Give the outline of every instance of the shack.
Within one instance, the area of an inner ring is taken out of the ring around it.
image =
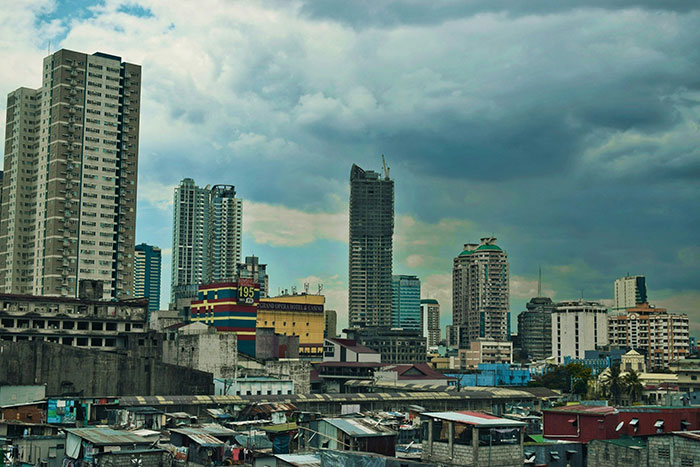
[[[398,433],[380,424],[379,421],[368,418],[326,418],[319,421],[319,435],[316,444],[312,443],[315,447],[326,448],[336,450],[345,450],[371,452],[393,457],[395,453],[395,447]]]

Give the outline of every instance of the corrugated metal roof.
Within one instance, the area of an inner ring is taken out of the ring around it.
[[[214,447],[226,444],[220,440],[212,435],[202,430],[193,428],[179,428],[177,429],[171,429],[170,432],[178,433],[189,438],[190,439],[201,446],[206,447]]]
[[[103,446],[130,445],[134,444],[149,445],[150,441],[131,432],[116,430],[110,428],[96,427],[90,427],[88,428],[83,428],[65,429],[65,431],[89,442],[94,445]]]
[[[477,412],[428,412],[420,414],[422,418],[424,416],[438,419],[458,422],[475,426],[489,426],[496,427],[500,426],[523,427],[527,425],[526,423],[508,419],[501,418],[486,414]]]
[[[328,423],[352,437],[371,437],[396,435],[396,432],[391,430],[388,428],[379,424],[378,421],[366,418],[362,419],[358,418],[327,418],[321,420]]]
[[[321,461],[319,456],[311,454],[277,454],[273,456],[295,467],[321,467]]]

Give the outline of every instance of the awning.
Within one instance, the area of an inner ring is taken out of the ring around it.
[[[653,426],[659,428],[664,426],[664,421],[662,420],[657,420]]]
[[[559,453],[556,451],[550,451],[550,456],[552,460],[559,460],[560,458]]]
[[[574,418],[570,419],[567,421],[570,423],[575,423],[576,421],[576,419]]]
[[[637,418],[633,418],[629,423],[630,425],[634,426],[638,424],[639,420]]]

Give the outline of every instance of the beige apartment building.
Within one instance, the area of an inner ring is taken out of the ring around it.
[[[648,367],[650,371],[657,369],[668,369],[670,362],[689,356],[690,348],[689,319],[685,314],[668,313],[667,309],[653,307],[645,303],[636,307],[627,309],[627,313],[615,316],[610,316],[608,322],[608,330],[610,346],[620,348],[632,348],[645,355]]]
[[[45,58],[42,67],[42,85],[39,89],[21,88],[8,94],[5,141],[4,178],[0,219],[0,292],[52,296],[77,297],[79,281],[85,279],[103,281],[105,299],[133,298],[133,278],[141,74],[141,66],[122,62],[120,57],[99,53],[90,55],[63,49]]]

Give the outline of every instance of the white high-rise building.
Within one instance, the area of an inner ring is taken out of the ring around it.
[[[42,86],[37,89],[20,88],[8,95],[4,168],[5,173],[0,220],[0,292],[53,296],[77,297],[80,280],[97,280],[103,283],[104,298],[124,299],[133,297],[133,272],[136,208],[141,74],[141,66],[122,62],[121,58],[99,52],[91,55],[63,49],[45,58],[42,69]]]
[[[436,299],[421,299],[420,303],[421,311],[421,317],[423,336],[427,338],[427,347],[437,346],[441,338],[440,319],[440,305]]]
[[[600,303],[581,300],[557,303],[551,314],[552,332],[552,353],[558,364],[564,363],[564,357],[570,357],[574,359],[581,359],[585,357],[585,350],[595,350],[597,346],[604,346],[608,344],[608,330],[607,309]]]
[[[647,302],[647,292],[645,276],[639,275],[634,276],[627,276],[616,280],[614,284],[614,300],[613,311],[623,311],[628,308],[632,308]]]
[[[193,179],[185,178],[175,190],[174,200],[173,245],[171,291],[171,301],[176,302],[180,299],[196,296],[198,286],[205,283],[228,281],[234,280],[241,257],[242,221],[242,200],[236,197],[235,187],[228,185],[216,185],[212,188],[208,185],[203,188],[196,186]]]

